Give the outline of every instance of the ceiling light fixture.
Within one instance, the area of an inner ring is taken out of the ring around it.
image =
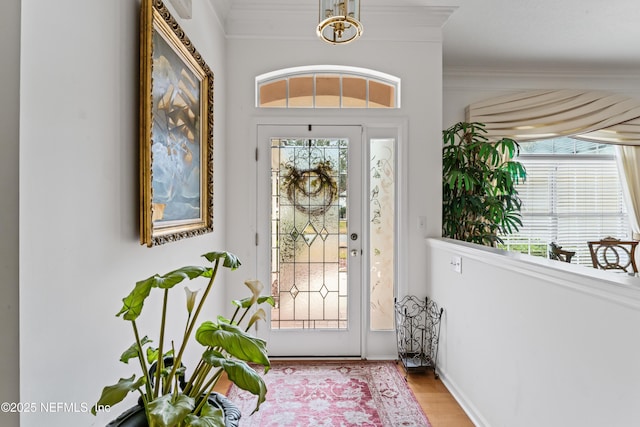
[[[360,21],[360,0],[319,0],[319,24],[317,28],[317,34],[323,40],[331,44],[343,44],[348,43],[358,38],[363,33],[363,27]]]

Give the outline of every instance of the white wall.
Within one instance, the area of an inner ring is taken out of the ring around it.
[[[20,0],[11,0],[3,3],[3,11],[0,15],[0,54],[2,58],[0,69],[0,97],[3,101],[0,105],[0,125],[2,153],[0,155],[0,220],[0,321],[0,377],[2,381],[0,385],[0,402],[18,402],[20,390],[19,379],[19,240],[18,232],[19,218],[19,198],[18,194],[19,170],[18,166],[19,146],[19,129],[20,47]],[[19,425],[19,414],[0,412],[0,425],[10,427]]]
[[[20,186],[20,401],[38,403],[57,402],[91,406],[100,395],[102,387],[138,371],[137,366],[118,363],[120,355],[133,341],[131,326],[115,315],[135,281],[185,265],[205,262],[200,255],[211,250],[225,250],[225,112],[225,84],[216,85],[215,166],[215,233],[151,248],[138,244],[138,54],[139,2],[127,0],[65,0],[53,2],[22,0]],[[225,81],[225,42],[208,2],[194,2],[194,19],[180,23],[221,83]],[[124,404],[94,418],[91,414],[70,412],[22,414],[20,425],[57,427],[103,425],[130,405]],[[176,292],[174,301],[182,308],[184,293]],[[159,305],[156,298],[144,308],[148,313]],[[154,329],[145,332],[157,336],[155,318],[140,325],[152,323]],[[245,278],[240,272],[228,276],[239,283]],[[175,324],[173,332],[182,332],[182,325]],[[224,293],[218,288],[213,298]],[[132,395],[129,404],[138,398]]]
[[[228,118],[229,155],[228,176],[235,189],[228,194],[229,243],[232,249],[248,260],[256,260],[254,234],[256,230],[256,209],[266,211],[269,206],[256,206],[256,184],[254,151],[256,144],[255,125],[287,122],[293,124],[360,124],[399,121],[408,123],[408,132],[403,142],[407,160],[407,187],[402,224],[405,228],[399,240],[405,248],[402,270],[408,291],[424,297],[427,270],[423,260],[426,255],[422,237],[417,231],[417,218],[425,215],[428,219],[428,232],[432,235],[439,235],[441,216],[439,204],[432,201],[440,199],[441,187],[425,184],[440,181],[441,159],[440,152],[441,110],[441,44],[439,40],[418,42],[397,42],[369,41],[363,38],[347,46],[330,46],[314,38],[309,40],[247,39],[231,39],[229,46],[229,90],[233,92],[228,105]],[[260,111],[254,107],[254,78],[262,73],[295,66],[320,64],[345,65],[374,69],[402,78],[402,108],[398,110],[278,110]],[[369,335],[369,343],[365,351],[368,357],[392,356],[396,353],[394,333],[378,333]],[[263,241],[268,238],[268,230],[261,230]],[[269,283],[268,277],[261,280]]]
[[[545,264],[545,260],[522,256],[518,260],[449,242],[429,241],[430,295],[445,308],[439,360],[443,380],[471,415],[478,426],[500,427],[545,425],[552,426],[635,426],[640,415],[636,402],[640,396],[640,365],[637,358],[640,348],[635,339],[640,318],[640,308],[637,284],[628,286],[639,279],[627,279],[627,283],[609,283],[602,275],[588,276],[597,273],[583,267]],[[550,73],[516,73],[495,71],[447,70],[444,76],[443,129],[465,119],[464,110],[470,103],[509,93],[542,88],[570,88],[611,91],[640,99],[640,77],[617,73],[597,74],[582,70]],[[451,255],[462,255],[462,275],[454,274],[449,267]]]
[[[427,242],[429,255],[431,294],[445,309],[442,326],[439,359],[441,378],[469,413],[477,426],[510,427],[547,426],[551,427],[594,426],[628,427],[637,424],[640,414],[637,402],[640,397],[640,342],[635,339],[640,318],[640,289],[635,278],[617,278],[616,274],[529,256],[509,256],[484,247],[432,239]],[[462,257],[462,274],[454,273],[448,266],[453,255]]]

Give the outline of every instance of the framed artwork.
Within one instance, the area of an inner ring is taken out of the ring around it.
[[[149,247],[213,231],[213,74],[205,62],[161,0],[143,0],[141,13],[140,94],[141,103],[140,110],[140,243]]]

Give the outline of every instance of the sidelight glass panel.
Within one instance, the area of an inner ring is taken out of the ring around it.
[[[394,304],[395,264],[395,235],[396,211],[395,206],[396,166],[395,139],[370,139],[370,193],[369,222],[370,244],[369,248],[370,266],[370,329],[375,330],[392,330],[394,326],[393,308]]]

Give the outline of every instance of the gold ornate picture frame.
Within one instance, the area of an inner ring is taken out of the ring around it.
[[[141,13],[140,92],[141,105],[140,146],[140,243],[149,247],[213,231],[213,73],[161,0],[143,0]]]

